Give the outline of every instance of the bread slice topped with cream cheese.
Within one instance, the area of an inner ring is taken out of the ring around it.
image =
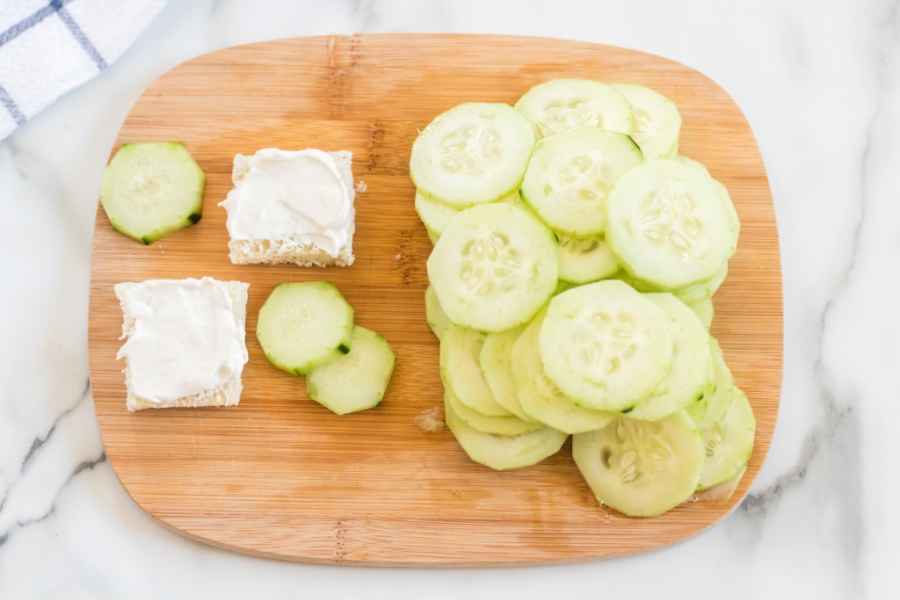
[[[117,354],[117,360],[125,358],[126,406],[129,411],[153,408],[220,406],[233,406],[239,403],[242,387],[241,375],[248,358],[245,336],[246,309],[249,284],[237,281],[219,281],[206,276],[201,279],[154,279],[138,283],[128,282],[116,284],[115,291],[124,315],[122,338],[128,338]]]
[[[234,187],[220,205],[226,209],[230,259],[233,264],[291,263],[301,266],[350,266],[354,260],[352,245],[355,228],[355,192],[352,171],[352,153],[348,151],[327,152],[315,149],[291,151],[269,148],[259,150],[253,156],[235,155],[232,176]]]

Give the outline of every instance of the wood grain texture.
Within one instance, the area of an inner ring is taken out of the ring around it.
[[[98,421],[109,461],[126,490],[144,510],[171,529],[216,546],[276,558],[319,563],[424,566],[516,565],[572,562],[631,554],[679,542],[718,522],[738,505],[760,468],[772,436],[780,397],[782,354],[782,305],[778,240],[770,192],[761,157],[745,118],[730,97],[710,79],[680,64],[662,58],[615,47],[537,38],[449,35],[368,35],[290,39],[232,48],[192,59],[162,76],[141,95],[124,124],[115,143],[182,140],[207,175],[202,222],[146,247],[114,232],[98,208],[93,250],[89,329],[91,379]],[[464,101],[513,102],[532,85],[561,76],[642,83],[675,100],[683,116],[682,153],[702,161],[729,189],[743,224],[739,246],[727,280],[715,298],[714,334],[719,338],[738,385],[747,392],[758,418],[756,445],[745,476],[730,501],[700,500],[653,519],[630,519],[597,504],[571,460],[570,446],[538,466],[502,474],[470,462],[448,431],[429,435],[416,428],[414,417],[442,402],[437,343],[424,321],[425,261],[432,247],[413,209],[414,190],[407,167],[411,142],[436,114]],[[249,356],[241,404],[235,408],[126,412],[123,365],[116,362],[122,316],[112,288],[116,282],[206,276],[250,282],[247,327]],[[353,150],[355,176],[369,188],[357,197],[356,262],[351,268],[302,269],[290,266],[233,266],[228,259],[224,209],[216,206],[228,193],[233,156],[266,147]],[[260,306],[277,282],[333,280],[356,310],[357,323],[383,333],[397,352],[398,366],[381,407],[339,418],[306,398],[303,380],[269,367],[253,335]]]

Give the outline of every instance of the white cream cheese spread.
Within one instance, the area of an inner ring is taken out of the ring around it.
[[[227,211],[227,229],[232,240],[276,240],[288,238],[299,244],[312,244],[336,258],[339,250],[349,242],[349,225],[352,219],[352,208],[350,195],[339,173],[334,158],[326,152],[315,149],[291,151],[270,148],[260,150],[248,159],[243,177],[236,178],[235,186],[221,204]]]
[[[232,306],[232,300],[224,285],[208,276],[202,279],[166,280],[148,280],[134,285],[123,292],[122,301],[126,319],[134,320],[127,340],[117,354],[117,360],[127,356],[130,373],[130,386],[133,393],[151,402],[164,403],[219,387],[241,373],[243,366],[248,360],[244,329],[238,327]]]

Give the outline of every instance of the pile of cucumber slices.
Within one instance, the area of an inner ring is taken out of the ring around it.
[[[415,207],[435,245],[427,264],[426,318],[439,339],[446,422],[470,459],[498,470],[530,466],[558,452],[571,433],[573,458],[598,501],[630,516],[654,516],[679,505],[699,491],[736,483],[750,458],[756,422],[748,399],[735,385],[720,348],[707,330],[713,317],[712,296],[726,277],[728,260],[736,250],[740,224],[726,189],[699,163],[678,154],[681,119],[674,103],[645,86],[578,80],[553,80],[533,87],[513,106],[496,103],[465,103],[437,116],[421,133],[413,145],[409,171],[417,189]]]

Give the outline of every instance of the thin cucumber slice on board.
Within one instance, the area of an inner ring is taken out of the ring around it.
[[[425,307],[426,321],[429,326],[437,338],[440,339],[447,327],[452,324],[444,312],[434,291],[430,284],[426,289],[425,294]]]
[[[631,275],[663,290],[673,290],[711,279],[734,253],[736,239],[732,217],[712,180],[677,160],[659,159],[643,163],[624,174],[615,184],[606,199],[606,242],[618,257],[624,269]]]
[[[429,238],[434,245],[440,237],[450,219],[462,210],[455,208],[431,198],[417,190],[415,200],[415,208],[428,233]],[[499,203],[507,203],[517,205],[522,204],[518,189],[517,189],[495,201]]]
[[[509,417],[513,415],[499,404],[495,399],[479,365],[479,356],[485,340],[485,334],[479,331],[460,327],[452,324],[445,329],[441,338],[440,357],[440,365],[441,375],[446,387],[451,388],[463,404],[485,416],[498,417]]]
[[[583,284],[601,280],[613,276],[619,269],[618,260],[605,243],[601,235],[588,238],[576,238],[568,236],[559,235],[559,279],[565,281],[576,284]]]
[[[525,421],[514,416],[486,416],[472,409],[461,402],[448,385],[445,389],[445,404],[450,406],[456,415],[472,428],[484,433],[499,435],[517,435],[543,428],[543,424],[532,421]]]
[[[526,326],[521,326],[502,332],[491,333],[486,336],[479,358],[479,364],[495,400],[505,409],[522,420],[529,421],[534,420],[525,413],[518,400],[515,383],[510,367],[510,357],[512,348]]]
[[[104,171],[100,193],[100,201],[114,229],[136,240],[149,244],[178,230],[196,223],[201,219],[205,176],[182,143],[177,142],[123,144]]]
[[[702,431],[704,437],[707,460],[698,485],[698,492],[729,481],[742,471],[749,460],[753,448],[756,423],[754,413],[746,396],[739,388],[734,388],[732,402],[725,414],[721,419]]]
[[[367,409],[380,405],[396,364],[396,357],[387,341],[382,335],[357,325],[353,329],[349,352],[309,372],[306,377],[306,390],[309,397],[338,415],[342,415]]]
[[[267,358],[273,366],[291,373],[302,375],[349,352],[353,329],[354,310],[330,281],[284,283],[277,285],[259,311],[256,336]]]
[[[734,379],[730,370],[725,361],[723,353],[717,340],[710,335],[710,347],[716,388],[714,393],[709,398],[705,415],[701,423],[701,427],[708,427],[723,417],[733,399]]]
[[[571,79],[556,79],[534,86],[520,98],[515,107],[537,125],[541,137],[547,137],[583,125],[593,126],[630,135],[634,129],[634,119],[630,106],[624,96],[607,85],[595,81]]]
[[[602,430],[574,435],[572,451],[574,460],[598,501],[611,507],[628,516],[642,517],[659,515],[689,499],[697,488],[706,459],[703,437],[695,422],[683,411],[679,411],[662,420],[653,422],[635,420],[624,417],[619,418]]]
[[[674,335],[674,347],[671,367],[664,378],[649,396],[627,414],[631,418],[654,421],[659,420],[699,400],[704,394],[708,385],[711,362],[708,331],[696,314],[671,294],[662,293],[644,295],[644,297],[663,309],[672,324]]]
[[[684,302],[690,304],[714,297],[713,296],[725,280],[728,272],[728,263],[726,262],[722,267],[711,279],[686,287],[677,289],[672,291],[674,295]]]
[[[624,282],[616,280],[606,280],[566,290],[551,300],[539,336],[540,355],[547,375],[562,392],[584,407],[604,411],[622,411],[633,407],[650,394],[663,379],[672,364],[674,342],[671,323],[663,310]]]
[[[713,303],[711,298],[707,298],[694,303],[692,303],[687,305],[698,317],[706,328],[709,329],[713,320],[715,312]]]
[[[631,136],[640,147],[646,159],[669,158],[677,155],[681,124],[681,117],[676,106],[671,100],[649,88],[637,84],[613,83],[609,86],[624,96],[630,105],[634,116],[635,126]]]
[[[558,263],[556,238],[546,227],[522,209],[505,203],[477,206],[463,211],[451,219],[427,261],[428,276],[443,309],[453,323],[483,331],[503,331],[529,321],[552,294],[557,283]]]
[[[445,228],[450,219],[458,213],[459,209],[440,202],[429,197],[417,190],[414,203],[416,212],[429,232],[429,234],[434,233],[439,237]]]
[[[641,151],[630,136],[596,127],[582,126],[541,140],[536,146],[521,186],[522,198],[550,228],[559,233],[580,237],[598,235],[604,231],[604,204],[609,191],[620,176],[643,160]]]
[[[475,462],[496,470],[506,470],[527,467],[538,463],[558,452],[568,436],[566,434],[547,427],[513,436],[490,434],[479,431],[466,424],[454,411],[451,405],[445,401],[445,420],[452,433],[469,458]]]
[[[458,208],[494,201],[518,188],[524,174],[536,140],[534,126],[515,109],[503,103],[465,103],[451,109],[435,118],[421,133],[413,144],[410,161],[410,175],[417,188],[432,197]]]
[[[578,433],[603,428],[616,417],[613,413],[597,411],[579,406],[561,392],[558,387],[545,375],[538,345],[538,337],[545,315],[545,311],[541,311],[522,333],[514,345],[510,357],[510,369],[515,383],[518,400],[527,415],[557,430],[567,433]]]
[[[710,400],[717,390],[717,385],[715,377],[715,373],[711,357],[707,376],[708,380],[703,395],[696,401],[688,406],[685,410],[698,425],[700,426],[706,414]],[[712,348],[710,348],[710,353],[712,356]]]

